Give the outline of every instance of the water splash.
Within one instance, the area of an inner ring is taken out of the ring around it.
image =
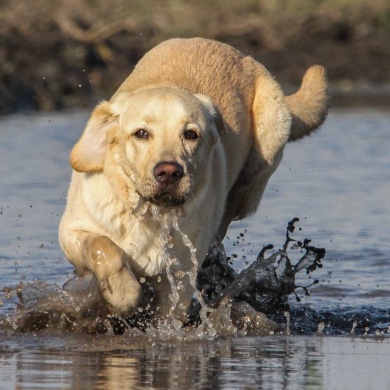
[[[216,335],[216,331],[209,317],[209,315],[213,313],[213,309],[207,306],[200,291],[198,290],[197,285],[197,278],[199,266],[198,260],[196,256],[196,249],[188,237],[180,228],[178,224],[178,220],[177,218],[173,220],[173,226],[176,231],[181,235],[184,244],[186,245],[190,252],[191,260],[193,264],[192,268],[188,273],[190,285],[194,292],[194,299],[198,302],[200,306],[198,310],[199,319],[198,324],[199,324],[197,332],[200,335],[206,333],[212,337]]]
[[[163,261],[166,265],[166,275],[171,287],[171,293],[169,294],[169,298],[171,302],[171,306],[169,311],[170,325],[175,330],[179,330],[182,326],[182,322],[176,319],[174,312],[177,305],[178,305],[180,297],[179,295],[178,286],[176,285],[174,277],[171,270],[172,265],[177,262],[177,259],[169,256],[169,250],[167,250],[171,248],[171,242],[172,238],[170,234],[170,227],[169,225],[170,221],[174,221],[178,219],[177,215],[172,212],[169,214],[165,214],[163,217],[162,231],[161,234],[163,241],[165,244],[165,248],[163,256],[164,257]],[[158,211],[156,207],[156,214]]]
[[[214,242],[207,258],[199,270],[195,249],[189,239],[178,227],[178,214],[167,215],[162,231],[163,239],[167,246],[166,254],[167,276],[171,286],[170,298],[173,310],[180,299],[180,277],[188,277],[194,291],[194,303],[190,312],[195,326],[183,327],[181,322],[174,319],[173,311],[168,321],[155,326],[150,324],[148,310],[141,309],[133,318],[110,317],[102,303],[94,278],[75,280],[67,287],[78,291],[78,294],[70,294],[60,287],[39,281],[4,289],[0,296],[0,300],[8,306],[17,306],[16,310],[10,310],[0,316],[0,331],[35,332],[54,332],[124,334],[128,337],[142,336],[151,339],[189,339],[238,334],[242,335],[259,334],[260,329],[272,334],[274,324],[284,324],[276,330],[289,334],[308,334],[365,336],[383,337],[390,334],[390,310],[367,307],[335,308],[315,310],[305,305],[289,306],[287,300],[288,295],[295,294],[297,289],[302,289],[307,294],[316,281],[308,286],[296,286],[295,275],[303,271],[310,273],[322,266],[321,261],[325,254],[325,250],[311,246],[309,240],[298,241],[292,238],[297,219],[292,220],[287,226],[286,239],[282,249],[266,256],[273,246],[268,244],[260,252],[255,261],[239,274],[231,266],[222,246]],[[193,265],[189,273],[181,276],[174,269],[176,259],[169,255],[172,243],[170,233],[172,229],[179,234],[190,252]],[[296,249],[305,253],[295,264],[290,263],[289,252]],[[153,287],[145,280],[139,280],[146,295],[153,295]]]
[[[295,275],[304,269],[309,274],[322,266],[321,261],[325,254],[325,249],[309,246],[310,240],[306,239],[302,242],[295,240],[291,236],[295,229],[294,224],[300,220],[295,218],[287,225],[286,240],[282,249],[266,258],[266,252],[273,249],[273,245],[266,245],[260,252],[256,260],[238,275],[228,262],[224,252],[213,254],[207,258],[198,275],[198,289],[203,291],[203,295],[208,305],[216,307],[226,300],[235,300],[248,302],[254,308],[260,312],[271,314],[278,312],[284,312],[289,310],[288,297],[293,292],[299,300],[295,292],[297,288],[302,288],[309,295],[308,288],[319,282],[315,280],[310,286],[295,286]],[[294,247],[304,250],[304,254],[295,266],[291,263],[288,252],[290,242],[295,242]]]
[[[315,310],[307,306],[298,305],[290,309],[291,320],[291,333],[301,335],[313,335],[317,330],[318,324],[323,323],[325,326],[322,333],[327,336],[374,336],[378,330],[381,334],[390,335],[390,309],[377,308],[370,306],[338,307],[322,308]],[[271,316],[274,320],[279,321],[278,316]]]
[[[70,295],[58,285],[51,285],[41,281],[31,283],[21,284],[14,288],[7,288],[7,298],[11,300],[17,297],[17,309],[12,311],[4,316],[0,316],[0,329],[7,330],[13,329],[22,332],[34,332],[47,329],[63,332],[78,333],[107,333],[107,328],[104,323],[107,313],[102,306],[88,295]]]

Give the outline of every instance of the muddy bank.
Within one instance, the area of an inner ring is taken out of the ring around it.
[[[0,54],[0,115],[25,110],[51,110],[69,107],[90,107],[98,100],[110,97],[145,52],[161,41],[174,36],[201,36],[226,42],[263,63],[288,92],[297,87],[306,68],[316,62],[328,68],[333,104],[353,104],[388,105],[390,100],[390,30],[387,23],[390,7],[370,10],[363,19],[364,9],[359,8],[361,15],[352,15],[325,9],[296,15],[286,15],[286,10],[278,17],[259,2],[256,8],[213,9],[212,17],[206,18],[208,8],[203,1],[195,12],[181,1],[181,8],[162,8],[149,0],[149,12],[127,15],[131,7],[123,11],[123,16],[113,12],[113,8],[106,9],[103,2],[96,9],[76,0],[70,1],[67,8],[66,2],[59,0],[49,4],[38,0],[35,9],[28,7],[27,1],[1,3]],[[191,10],[194,20],[188,17]],[[256,3],[247,0],[242,3]]]

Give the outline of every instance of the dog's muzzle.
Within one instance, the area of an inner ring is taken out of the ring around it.
[[[186,197],[180,192],[180,184],[183,177],[185,176],[183,167],[175,161],[164,161],[157,164],[154,168],[153,173],[157,189],[156,194],[148,199],[150,202],[159,206],[170,208],[181,206],[185,203]]]

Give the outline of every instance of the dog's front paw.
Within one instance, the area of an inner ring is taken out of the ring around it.
[[[109,310],[112,315],[118,316],[131,315],[142,302],[142,290],[140,284],[132,273],[125,267],[121,267],[123,268],[116,273],[109,276],[100,283],[101,292],[103,297],[109,306]]]

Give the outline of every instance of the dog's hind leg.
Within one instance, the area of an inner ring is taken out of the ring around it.
[[[220,237],[224,237],[227,228],[232,220],[240,220],[254,213],[257,209],[269,179],[278,166],[283,156],[283,149],[287,142],[294,141],[308,135],[317,129],[325,119],[328,107],[327,98],[327,82],[325,69],[318,65],[310,67],[304,76],[300,89],[293,95],[285,96],[279,85],[262,65],[256,64],[257,79],[252,107],[252,123],[253,143],[250,153],[244,166],[229,194],[225,214],[219,232]]]

